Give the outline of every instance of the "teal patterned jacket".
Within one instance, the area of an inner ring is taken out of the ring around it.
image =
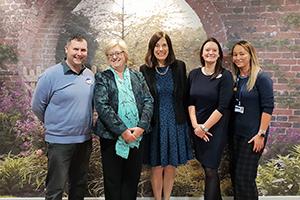
[[[109,70],[104,70],[106,71],[96,73],[95,78],[94,103],[96,110],[98,114],[98,118],[96,124],[95,134],[102,138],[111,139],[116,139],[128,128],[118,116],[118,91],[116,82],[114,76],[113,72]],[[144,134],[148,132],[153,112],[153,99],[150,93],[146,82],[143,76],[140,72],[130,69],[130,76],[132,87],[139,113],[140,119],[137,126],[142,128],[145,130]]]

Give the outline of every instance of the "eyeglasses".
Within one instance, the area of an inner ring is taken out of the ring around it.
[[[123,51],[117,51],[113,53],[107,54],[108,58],[112,58],[114,56],[118,57],[123,53],[125,52]]]

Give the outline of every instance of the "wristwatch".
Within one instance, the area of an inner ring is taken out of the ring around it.
[[[208,132],[209,129],[204,126],[206,125],[202,124],[201,123],[200,127],[204,132]]]
[[[266,130],[260,129],[258,133],[260,137],[261,137],[265,138],[266,134]]]

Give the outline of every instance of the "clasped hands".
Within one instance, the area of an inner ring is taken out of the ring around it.
[[[132,127],[127,129],[121,134],[123,139],[124,139],[126,143],[130,143],[135,141],[143,134],[144,130],[143,128],[137,127]]]
[[[209,132],[207,132],[202,129],[199,123],[194,130],[195,135],[202,139],[206,142],[208,142],[210,140],[209,137],[210,136],[214,136]]]

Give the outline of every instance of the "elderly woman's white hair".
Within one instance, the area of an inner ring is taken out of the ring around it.
[[[127,45],[125,41],[121,39],[113,39],[109,41],[106,46],[105,51],[105,55],[108,56],[110,50],[115,47],[118,46],[123,51],[125,55],[125,60],[127,64],[128,58],[128,49]]]

